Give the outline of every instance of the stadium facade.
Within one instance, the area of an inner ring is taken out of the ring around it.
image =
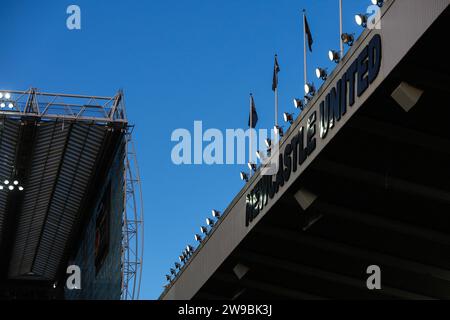
[[[374,299],[450,299],[450,261],[446,253],[450,248],[450,172],[448,168],[450,139],[448,98],[450,91],[450,60],[445,46],[450,20],[449,0],[386,0],[381,9],[380,28],[365,29],[279,142],[279,172],[265,177],[258,169],[226,209],[209,232],[170,279],[160,298],[164,300],[209,299],[239,300],[265,298],[280,299],[316,299],[339,298]],[[374,266],[381,271],[381,289],[368,288],[367,281]]]
[[[0,171],[0,253],[2,258],[0,264],[0,299],[133,299],[138,297],[142,264],[143,218],[139,175],[131,138],[132,130],[126,118],[123,93],[119,92],[113,97],[88,96],[47,93],[32,89],[26,91],[0,90],[0,155],[2,163]]]

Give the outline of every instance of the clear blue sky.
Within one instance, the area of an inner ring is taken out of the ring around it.
[[[213,208],[223,211],[243,185],[238,173],[246,168],[242,165],[202,166],[175,166],[171,161],[171,150],[175,144],[170,139],[172,131],[177,128],[192,129],[194,120],[202,120],[204,128],[246,128],[248,119],[248,94],[253,91],[259,118],[258,128],[269,128],[273,126],[273,94],[271,90],[274,54],[278,52],[281,71],[279,75],[280,119],[283,111],[295,112],[291,98],[303,95],[303,45],[301,9],[306,8],[314,40],[313,54],[309,54],[309,78],[319,87],[322,81],[315,79],[314,70],[318,65],[334,69],[327,57],[328,48],[339,49],[338,0],[147,0],[110,1],[105,0],[41,1],[10,0],[2,2],[0,13],[0,88],[21,90],[36,87],[43,91],[99,95],[113,95],[121,87],[125,91],[129,121],[136,125],[134,133],[141,170],[145,205],[146,248],[141,298],[154,299],[158,297],[165,282],[164,276],[187,243],[194,244],[193,236]],[[359,34],[361,30],[354,22],[354,14],[366,11],[370,1],[344,0],[344,31]],[[82,12],[82,30],[70,32],[66,27],[66,8],[71,4],[80,5]]]

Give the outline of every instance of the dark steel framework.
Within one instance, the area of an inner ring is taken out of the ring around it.
[[[0,179],[17,179],[25,187],[22,192],[1,190],[0,195],[0,251],[2,258],[0,265],[0,282],[12,287],[16,281],[26,282],[30,281],[41,286],[58,280],[65,271],[63,267],[75,245],[84,217],[95,196],[95,190],[107,171],[114,152],[124,139],[127,152],[124,162],[124,196],[122,264],[122,299],[137,299],[139,295],[143,249],[143,208],[139,172],[130,129],[127,121],[122,90],[112,97],[44,93],[33,88],[26,91],[16,91],[0,90]]]

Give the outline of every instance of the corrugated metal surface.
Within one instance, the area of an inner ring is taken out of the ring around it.
[[[65,250],[91,179],[97,158],[102,149],[107,127],[82,123],[76,123],[71,127],[67,124],[63,127],[61,123],[42,123],[38,129],[30,174],[26,188],[10,265],[9,278],[19,278],[31,271],[38,279],[54,279]]]
[[[4,179],[10,179],[12,173],[14,161],[20,123],[16,121],[12,121],[4,119],[0,119],[0,179],[2,183]],[[5,190],[0,190],[0,240],[2,236],[3,224],[6,213],[7,198],[8,192]]]

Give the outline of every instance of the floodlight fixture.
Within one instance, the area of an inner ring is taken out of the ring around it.
[[[343,33],[341,36],[341,38],[344,44],[347,44],[348,46],[352,46],[354,42],[354,36],[353,34]]]
[[[339,63],[340,59],[340,55],[337,51],[333,50],[329,50],[328,55],[330,61],[337,63]]]
[[[355,16],[355,22],[360,26],[364,28],[368,27],[367,26],[368,16],[365,14],[358,14],[356,15]]]

